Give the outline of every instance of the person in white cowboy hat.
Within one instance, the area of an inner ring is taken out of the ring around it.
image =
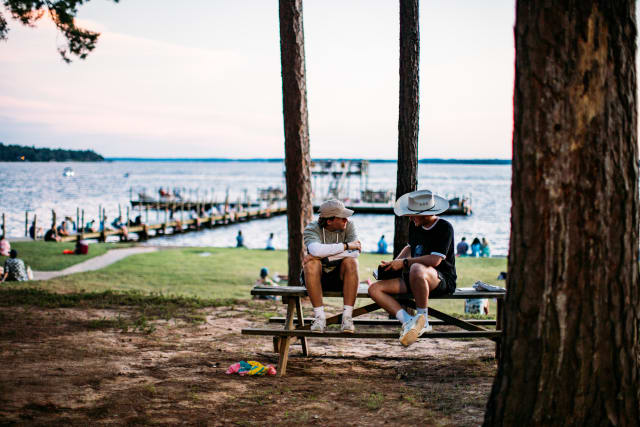
[[[431,330],[428,320],[427,306],[429,297],[446,294],[451,294],[455,291],[457,278],[454,251],[454,232],[451,223],[437,216],[449,208],[449,201],[427,190],[418,190],[401,196],[396,202],[394,209],[395,214],[399,216],[408,216],[411,220],[409,226],[409,242],[392,262],[381,261],[383,270],[401,273],[400,277],[376,282],[369,287],[369,295],[378,304],[402,323],[400,342],[406,347],[415,342],[420,335]],[[410,316],[392,295],[412,292],[415,299],[417,311],[416,316]]]
[[[318,220],[308,224],[303,233],[305,247],[308,253],[303,260],[303,270],[301,279],[307,290],[314,312],[314,320],[311,326],[311,332],[323,332],[326,327],[326,319],[323,303],[323,290],[334,290],[343,291],[343,299],[344,303],[341,330],[352,334],[355,330],[352,318],[353,307],[355,303],[359,281],[357,257],[361,250],[361,244],[357,236],[355,225],[348,218],[353,214],[352,210],[346,208],[341,201],[333,199],[324,202],[320,207]]]

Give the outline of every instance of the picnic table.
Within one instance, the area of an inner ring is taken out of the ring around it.
[[[381,308],[377,303],[371,303],[353,310],[354,325],[396,326],[393,331],[357,331],[353,333],[345,333],[338,330],[326,330],[321,333],[310,331],[310,322],[304,318],[301,299],[308,296],[304,286],[285,286],[279,287],[255,286],[250,293],[255,296],[280,296],[287,309],[286,317],[272,317],[268,323],[284,324],[284,328],[245,328],[240,332],[244,335],[273,336],[274,352],[279,353],[277,376],[285,376],[290,346],[294,338],[299,338],[302,346],[302,354],[307,357],[310,353],[307,338],[313,337],[355,339],[398,339],[400,322],[394,319],[358,319],[358,317]],[[442,312],[432,307],[428,309],[428,315],[438,320],[428,320],[431,326],[456,326],[458,330],[437,331],[437,329],[425,334],[419,339],[448,338],[487,338],[496,342],[496,359],[500,355],[500,338],[502,334],[503,308],[506,291],[492,292],[476,290],[472,288],[459,288],[453,294],[429,298],[430,300],[443,299],[460,299],[493,298],[497,299],[496,320],[476,319],[460,319]],[[415,308],[413,296],[409,294],[397,295],[398,301],[405,306]],[[359,285],[357,299],[369,299],[367,283]],[[342,314],[327,317],[327,326],[341,323]],[[342,291],[323,291],[323,297],[342,297]],[[492,326],[496,329],[489,329],[485,326]]]

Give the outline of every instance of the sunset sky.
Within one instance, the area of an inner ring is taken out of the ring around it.
[[[9,41],[0,44],[0,143],[94,150],[108,157],[284,157],[279,39],[277,0],[191,0],[187,2],[123,0],[118,4],[104,0],[93,0],[79,10],[80,25],[102,33],[95,50],[86,59],[64,64],[55,49],[65,41],[49,21],[42,19],[37,28],[27,28],[10,19]],[[511,158],[511,150],[514,44],[513,39],[514,1],[439,0],[421,2],[420,121],[419,158]],[[304,0],[304,18],[311,157],[397,158],[399,29],[398,0],[360,1]]]

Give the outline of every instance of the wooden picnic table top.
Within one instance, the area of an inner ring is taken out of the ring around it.
[[[305,287],[301,286],[255,286],[251,291],[251,295],[270,295],[286,297],[303,297],[308,295]],[[499,292],[477,291],[472,288],[457,288],[454,294],[431,297],[429,299],[464,299],[487,298],[505,298],[506,290]],[[357,296],[359,298],[368,298],[368,285],[362,282],[359,286]],[[338,291],[323,291],[323,297],[342,297],[342,292]],[[400,299],[413,299],[412,294],[404,294],[396,296]]]

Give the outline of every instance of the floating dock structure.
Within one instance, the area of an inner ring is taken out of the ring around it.
[[[279,206],[279,207],[250,210],[239,212],[234,212],[223,215],[217,215],[194,218],[184,220],[174,219],[160,223],[150,224],[131,225],[127,226],[127,235],[136,234],[140,241],[155,237],[163,237],[191,231],[197,231],[207,228],[214,228],[252,220],[269,218],[273,216],[286,214],[286,207]],[[117,229],[107,229],[102,231],[80,233],[67,236],[61,236],[61,241],[65,241],[88,240],[93,239],[104,242],[108,236],[117,236],[123,239],[124,235],[123,230]]]

